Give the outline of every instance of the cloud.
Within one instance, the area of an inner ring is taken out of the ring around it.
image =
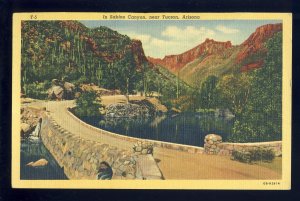
[[[237,33],[240,31],[237,29],[230,28],[223,25],[218,25],[215,29],[226,34],[230,34]]]
[[[176,26],[169,26],[163,31],[162,31],[161,35],[166,37],[168,38],[180,40],[186,40],[187,38],[190,40],[195,40],[195,38],[205,38],[213,36],[215,33],[213,30],[203,27],[187,26],[183,28],[180,28]]]
[[[162,40],[147,34],[137,34],[133,32],[130,32],[126,34],[128,35],[128,36],[133,39],[137,39],[141,41],[143,45],[144,49],[150,46],[150,45],[155,48],[159,47],[163,47],[165,45],[166,41]]]
[[[168,26],[159,34],[161,35],[154,36],[147,34],[139,34],[132,32],[125,33],[131,38],[137,39],[141,40],[146,55],[159,58],[162,58],[167,55],[180,54],[196,46],[205,41],[206,38],[211,38],[216,34],[213,30],[203,27],[187,26],[182,28],[175,26]]]
[[[161,57],[165,56],[166,50],[165,52],[165,47],[168,46],[166,41],[152,36],[148,34],[139,34],[132,32],[127,32],[129,33],[125,33],[132,39],[137,39],[141,41],[143,46],[144,51],[147,57],[148,56],[157,57]]]
[[[143,42],[147,43],[151,40],[151,36],[146,34],[137,34],[133,32],[130,32],[126,34],[128,35],[128,36],[133,39],[137,39],[142,41]]]

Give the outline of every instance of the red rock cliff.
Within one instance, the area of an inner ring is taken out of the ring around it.
[[[148,62],[148,61],[144,53],[144,52],[141,41],[139,40],[132,39],[131,48],[132,53],[133,53],[136,66],[139,71],[142,67],[142,64],[146,62]]]
[[[230,41],[225,42],[221,42],[215,41],[211,39],[206,39],[205,42],[204,42],[190,50],[178,55],[172,55],[166,56],[162,59],[159,59],[148,57],[148,59],[151,63],[164,66],[165,67],[174,72],[178,71],[188,63],[198,58],[202,55],[206,55],[206,56],[219,53],[220,52],[224,51],[224,50],[232,47],[232,45]]]
[[[255,53],[259,51],[265,52],[266,50],[264,46],[263,47],[264,42],[265,42],[276,33],[280,31],[282,31],[282,24],[280,23],[276,24],[269,24],[258,27],[255,32],[250,35],[248,39],[244,41],[241,45],[242,46],[242,50],[240,52],[237,57],[237,62],[240,62],[250,55]]]

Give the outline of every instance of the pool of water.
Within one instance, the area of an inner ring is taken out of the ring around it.
[[[194,113],[182,113],[177,115],[168,115],[156,116],[152,118],[112,118],[90,117],[81,117],[81,119],[87,123],[102,129],[127,136],[135,137],[145,139],[149,139],[176,143],[203,147],[204,143],[204,137],[208,134],[214,133],[222,136],[224,142],[231,131],[233,126],[234,120],[213,116],[215,115],[202,115]]]
[[[20,176],[22,180],[61,180],[68,179],[65,175],[63,170],[57,163],[53,157],[46,148],[43,144],[40,139],[31,140],[27,139],[22,139],[21,142],[21,169]],[[42,158],[47,160],[48,164],[46,166],[40,167],[33,167],[25,165],[30,162],[34,162]]]

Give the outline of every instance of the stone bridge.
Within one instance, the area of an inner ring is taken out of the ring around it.
[[[145,154],[133,151],[133,145],[142,142],[138,139],[132,138],[125,139],[124,136],[111,133],[91,126],[81,121],[70,112],[68,108],[73,105],[73,101],[68,101],[57,104],[54,102],[49,102],[45,104],[48,112],[43,113],[40,134],[41,139],[43,143],[59,164],[64,170],[64,172],[69,179],[95,179],[99,168],[100,162],[105,161],[110,164],[114,172],[113,179],[163,179],[163,176],[154,159],[151,153]],[[54,107],[61,106],[53,110]]]
[[[125,136],[109,132],[92,126],[85,123],[72,114],[68,109],[74,107],[74,101],[49,101],[45,102],[39,101],[28,105],[31,107],[46,108],[46,112],[43,113],[40,135],[44,144],[62,168],[69,179],[95,179],[97,174],[98,167],[101,161],[105,161],[109,163],[113,169],[114,173],[113,179],[203,179],[207,178],[214,179],[230,179],[234,178],[243,179],[263,179],[278,178],[281,176],[264,167],[239,163],[234,162],[224,156],[215,156],[203,154],[205,148],[151,140],[145,140],[154,145],[154,154],[138,154],[133,151],[133,147],[141,141],[141,139]],[[189,165],[189,171],[182,167],[182,165]],[[227,146],[232,147],[225,143],[223,149],[227,149]],[[281,142],[278,142],[281,148]]]

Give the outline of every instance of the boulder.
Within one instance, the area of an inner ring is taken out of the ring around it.
[[[166,106],[162,104],[161,103],[157,98],[151,97],[153,98],[147,98],[146,101],[147,101],[154,106],[154,107],[156,111],[156,112],[160,112],[163,113],[168,112],[168,110]]]
[[[76,89],[75,85],[69,82],[63,81],[61,81],[57,79],[53,79],[52,82],[52,87],[47,91],[48,95],[48,98],[54,100],[52,99],[57,100],[66,99],[73,99],[75,95],[75,89]]]
[[[25,133],[29,132],[31,128],[29,124],[25,123],[21,123],[21,134],[22,132]]]
[[[42,116],[43,110],[43,108],[39,108],[37,107],[33,108],[29,107],[22,107],[21,110],[21,120],[20,129],[21,137],[28,137],[34,129],[38,124]]]
[[[215,112],[215,116],[217,117],[221,117],[229,119],[233,118],[236,116],[228,109],[216,109]]]
[[[59,86],[55,86],[57,85],[53,86],[48,90],[48,98],[51,99],[63,99],[64,95],[64,91],[63,87]]]
[[[20,128],[20,133],[22,138],[25,138],[29,136],[33,130],[34,129],[34,125],[32,125],[28,123],[21,123]]]
[[[47,165],[48,163],[49,162],[45,159],[41,159],[37,160],[38,161],[28,163],[27,166],[36,167],[42,167]]]
[[[63,85],[64,89],[64,93],[65,91],[64,98],[67,99],[73,99],[75,95],[75,85],[71,83],[67,82],[64,82],[64,87]]]
[[[60,83],[61,82],[57,79],[52,79],[52,82],[51,82],[53,86],[58,86]]]
[[[170,113],[175,113],[176,114],[181,112],[179,109],[172,107],[170,111]]]

